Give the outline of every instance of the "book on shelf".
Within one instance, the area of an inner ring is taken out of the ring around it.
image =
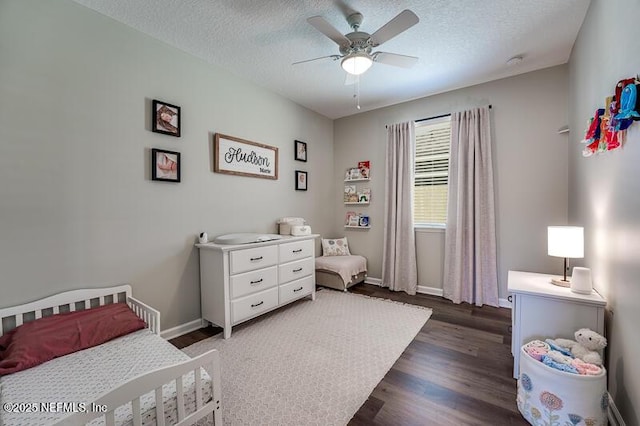
[[[345,180],[357,180],[361,179],[360,170],[357,168],[348,168],[345,174]]]
[[[363,188],[362,191],[358,192],[357,195],[357,202],[360,203],[368,203],[370,202],[371,194],[371,189],[369,188]]]
[[[364,227],[368,227],[370,224],[369,216],[364,214],[359,216],[359,226]]]
[[[368,161],[360,161],[358,164],[358,168],[359,174],[361,179],[369,179],[370,165],[370,161],[366,160]]]
[[[358,196],[357,189],[355,185],[345,185],[344,196],[344,202],[357,202],[358,200]]]
[[[360,215],[358,213],[354,212],[347,212],[345,220],[345,225],[350,226],[359,226],[360,219]]]

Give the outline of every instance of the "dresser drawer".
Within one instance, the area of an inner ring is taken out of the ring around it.
[[[310,276],[294,281],[290,283],[279,286],[279,303],[283,304],[296,299],[312,293],[315,285],[314,281],[313,276]]]
[[[291,261],[301,259],[308,257],[313,257],[314,251],[313,239],[294,242],[281,244],[279,247],[279,259],[280,263],[290,262]]]
[[[277,273],[277,267],[275,266],[230,276],[230,288],[231,298],[237,298],[273,287],[278,284]]]
[[[278,265],[278,276],[280,285],[312,274],[315,267],[315,262],[313,257]]]
[[[278,260],[278,252],[276,246],[268,246],[234,251],[230,252],[230,273],[234,274],[271,266],[277,264]]]
[[[231,302],[232,323],[234,324],[269,310],[278,306],[278,288],[276,287],[235,300]]]

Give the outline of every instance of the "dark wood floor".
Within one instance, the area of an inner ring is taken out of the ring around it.
[[[402,292],[393,292],[373,285],[361,284],[350,288],[351,292],[376,297],[380,297],[433,308],[432,316],[351,420],[349,425],[528,425],[516,408],[516,381],[512,378],[513,360],[510,353],[510,309],[486,307],[479,308],[468,304],[456,305],[440,297],[422,295],[410,296]],[[170,340],[174,345],[181,348],[220,332],[220,328],[210,327]]]

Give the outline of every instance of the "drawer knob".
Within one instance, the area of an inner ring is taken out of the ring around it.
[[[263,304],[265,302],[263,301],[260,302],[256,304],[251,304],[251,307],[254,308]]]
[[[255,261],[262,260],[263,258],[263,256],[258,256],[260,257],[250,258],[251,261]]]
[[[257,284],[263,282],[263,281],[262,277],[261,279],[253,281],[250,281],[251,286],[252,285]]]
[[[293,250],[293,253],[298,253],[302,252],[302,249],[296,249],[298,250]]]
[[[304,269],[301,267],[296,269],[295,269],[291,272],[298,273],[296,272],[300,272]]]
[[[299,287],[301,288],[295,289],[294,288],[293,292],[297,292],[302,290],[303,288],[304,287]]]

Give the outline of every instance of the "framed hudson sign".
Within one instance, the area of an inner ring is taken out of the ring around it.
[[[214,172],[221,173],[270,179],[278,179],[278,148],[241,139],[222,134],[216,133],[214,137]]]

